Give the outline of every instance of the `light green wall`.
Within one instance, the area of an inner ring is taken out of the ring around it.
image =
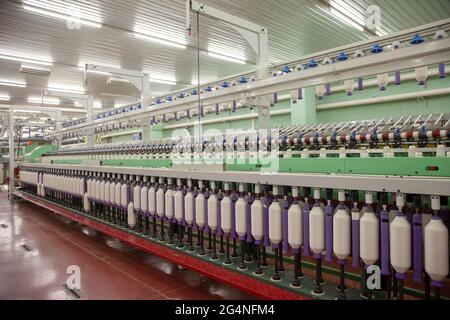
[[[312,87],[302,89],[302,99],[297,100],[297,102],[287,106],[291,108],[291,124],[298,125],[313,123],[317,122],[317,100],[315,94],[315,89],[316,88]]]

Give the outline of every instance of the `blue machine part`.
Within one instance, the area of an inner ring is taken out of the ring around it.
[[[240,85],[241,84],[244,84],[248,82],[247,78],[245,76],[241,76],[239,80]]]
[[[313,68],[318,66],[318,63],[313,59],[312,59],[308,62],[307,67],[309,68]]]
[[[343,52],[342,52],[338,55],[337,60],[340,61],[344,61],[348,59],[347,55]]]
[[[410,43],[414,45],[422,43],[425,41],[422,36],[419,36],[421,35],[417,33],[412,39]]]
[[[378,44],[376,44],[372,47],[371,52],[377,54],[375,53],[379,53],[383,52],[383,47]]]
[[[290,66],[285,66],[282,68],[282,72],[285,74],[292,72],[291,71],[289,67]]]

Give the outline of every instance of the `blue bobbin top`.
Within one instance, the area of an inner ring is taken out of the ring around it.
[[[412,39],[410,43],[414,45],[422,43],[425,41],[422,36],[419,36],[421,35],[417,33]]]

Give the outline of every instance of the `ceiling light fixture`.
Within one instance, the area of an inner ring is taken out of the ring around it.
[[[26,110],[18,109],[14,109],[14,112],[18,112],[29,113],[34,113],[38,114],[36,113],[41,113],[41,111],[33,110]]]
[[[154,78],[149,78],[149,81],[155,83],[165,84],[170,85],[175,85],[177,84],[176,81],[167,80]]]
[[[86,91],[82,88],[80,87],[67,87],[56,85],[51,85],[47,88],[49,91],[65,93],[80,94],[84,94],[85,92]]]
[[[131,86],[132,84],[129,80],[120,78],[117,78],[109,77],[106,82],[107,84],[118,85],[127,86]]]
[[[87,110],[84,108],[78,108],[70,107],[72,108],[56,107],[45,107],[45,111],[28,110],[24,110],[14,109],[15,112],[30,113],[44,113],[51,111],[61,111],[66,113],[81,114],[86,114]],[[0,104],[0,110],[4,110],[6,111],[10,109],[10,106],[5,104]],[[30,108],[35,108],[34,106],[32,107],[30,105]]]
[[[135,97],[128,95],[121,94],[109,93],[102,92],[101,94],[100,92],[100,96],[113,97],[122,97],[131,98],[135,98]]]
[[[377,36],[382,37],[386,36],[388,33],[381,30],[378,30],[375,32]]]
[[[75,11],[69,10],[65,10],[52,6],[50,10],[42,8],[43,6],[39,2],[33,1],[24,1],[23,7],[25,10],[44,15],[54,18],[65,20],[68,22],[72,22],[76,24],[80,24],[96,28],[101,28],[102,24],[98,22],[90,21],[93,17],[89,18],[85,17],[82,19],[75,16],[79,14]]]
[[[0,100],[3,101],[9,101],[10,99],[10,97],[6,95],[0,95]]]
[[[53,105],[58,105],[60,104],[60,100],[57,98],[52,98],[44,97],[46,98],[36,97],[29,97],[28,100],[29,103],[35,103]]]
[[[341,0],[331,0],[329,4],[329,6],[333,8],[346,16],[358,24],[362,26],[365,26],[366,22],[366,16],[346,2]]]
[[[33,65],[29,65],[21,64],[19,71],[22,73],[32,74],[34,75],[49,76],[51,72],[51,69],[47,67],[42,67]]]
[[[213,52],[209,51],[207,52],[208,56],[223,60],[240,64],[245,64],[246,62],[246,61],[239,59],[223,55]]]
[[[198,81],[194,79],[195,80],[192,80],[190,85],[188,83],[187,86],[199,86],[198,85]],[[206,84],[210,82],[212,82],[212,80],[201,80],[200,83],[200,85],[202,85]]]
[[[10,60],[15,61],[27,63],[31,63],[36,64],[49,66],[53,65],[51,61],[43,61],[38,59],[30,58],[25,58],[17,56],[13,56],[6,54],[0,54],[0,59]]]
[[[364,27],[346,15],[334,8],[330,8],[330,13],[331,15],[336,17],[348,25],[353,27],[362,32],[365,30]]]
[[[0,81],[0,86],[6,86],[19,87],[23,88],[27,86],[26,85],[25,83],[20,83],[5,81]]]
[[[186,45],[171,41],[158,38],[144,34],[136,32],[134,32],[133,35],[134,37],[148,41],[156,43],[167,46],[169,46],[181,49],[186,49]]]

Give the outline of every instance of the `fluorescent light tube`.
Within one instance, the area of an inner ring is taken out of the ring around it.
[[[10,60],[15,61],[29,63],[42,65],[51,66],[52,64],[52,62],[48,61],[43,61],[38,59],[30,58],[24,58],[16,56],[12,56],[4,54],[0,54],[0,59]]]
[[[22,73],[34,74],[35,75],[49,76],[51,72],[51,69],[47,67],[42,67],[34,65],[26,65],[22,63],[19,70]]]
[[[8,82],[4,81],[0,81],[0,86],[5,86],[22,87],[22,88],[26,87],[26,84],[22,83]]]
[[[347,17],[361,26],[364,26],[366,22],[366,17],[358,11],[353,8],[352,6],[341,0],[332,0],[330,3],[331,8],[335,8],[334,9]]]
[[[385,35],[389,34],[383,31],[378,30],[375,32],[377,36],[382,37],[387,36]]]
[[[3,101],[9,101],[10,99],[10,97],[8,96],[2,96],[4,95],[0,96],[0,100]]]
[[[106,82],[107,84],[118,85],[127,86],[131,86],[132,84],[129,80],[120,78],[115,78],[111,77],[109,78],[108,78]]]
[[[353,27],[362,32],[364,31],[364,28],[358,23],[348,17],[339,11],[333,8],[330,8],[330,14],[336,17],[348,25]]]
[[[176,81],[165,80],[161,79],[149,78],[149,81],[155,83],[165,84],[170,85],[176,85]]]
[[[61,86],[61,87],[55,85],[55,86],[52,85],[47,88],[49,91],[66,93],[83,94],[85,93],[85,90],[82,88],[77,88],[75,87],[71,88],[69,87],[65,88]]]
[[[36,13],[49,16],[55,18],[73,22],[97,28],[101,28],[102,24],[90,21],[85,20],[68,15],[42,9],[26,5],[23,5],[23,9]]]
[[[29,97],[28,100],[28,102],[33,103],[37,103],[41,104],[58,105],[60,104],[60,100],[56,98],[43,98],[43,99],[40,97]]]
[[[28,110],[14,109],[14,112],[18,112],[29,113],[41,113],[41,111],[32,110]]]
[[[243,60],[227,56],[222,55],[220,54],[209,51],[208,52],[208,56],[209,56],[223,60],[240,64],[244,64],[247,63]]]
[[[169,46],[181,49],[186,49],[186,45],[158,38],[157,38],[147,35],[135,32],[133,33],[134,37],[139,38],[145,40],[163,45]]]

